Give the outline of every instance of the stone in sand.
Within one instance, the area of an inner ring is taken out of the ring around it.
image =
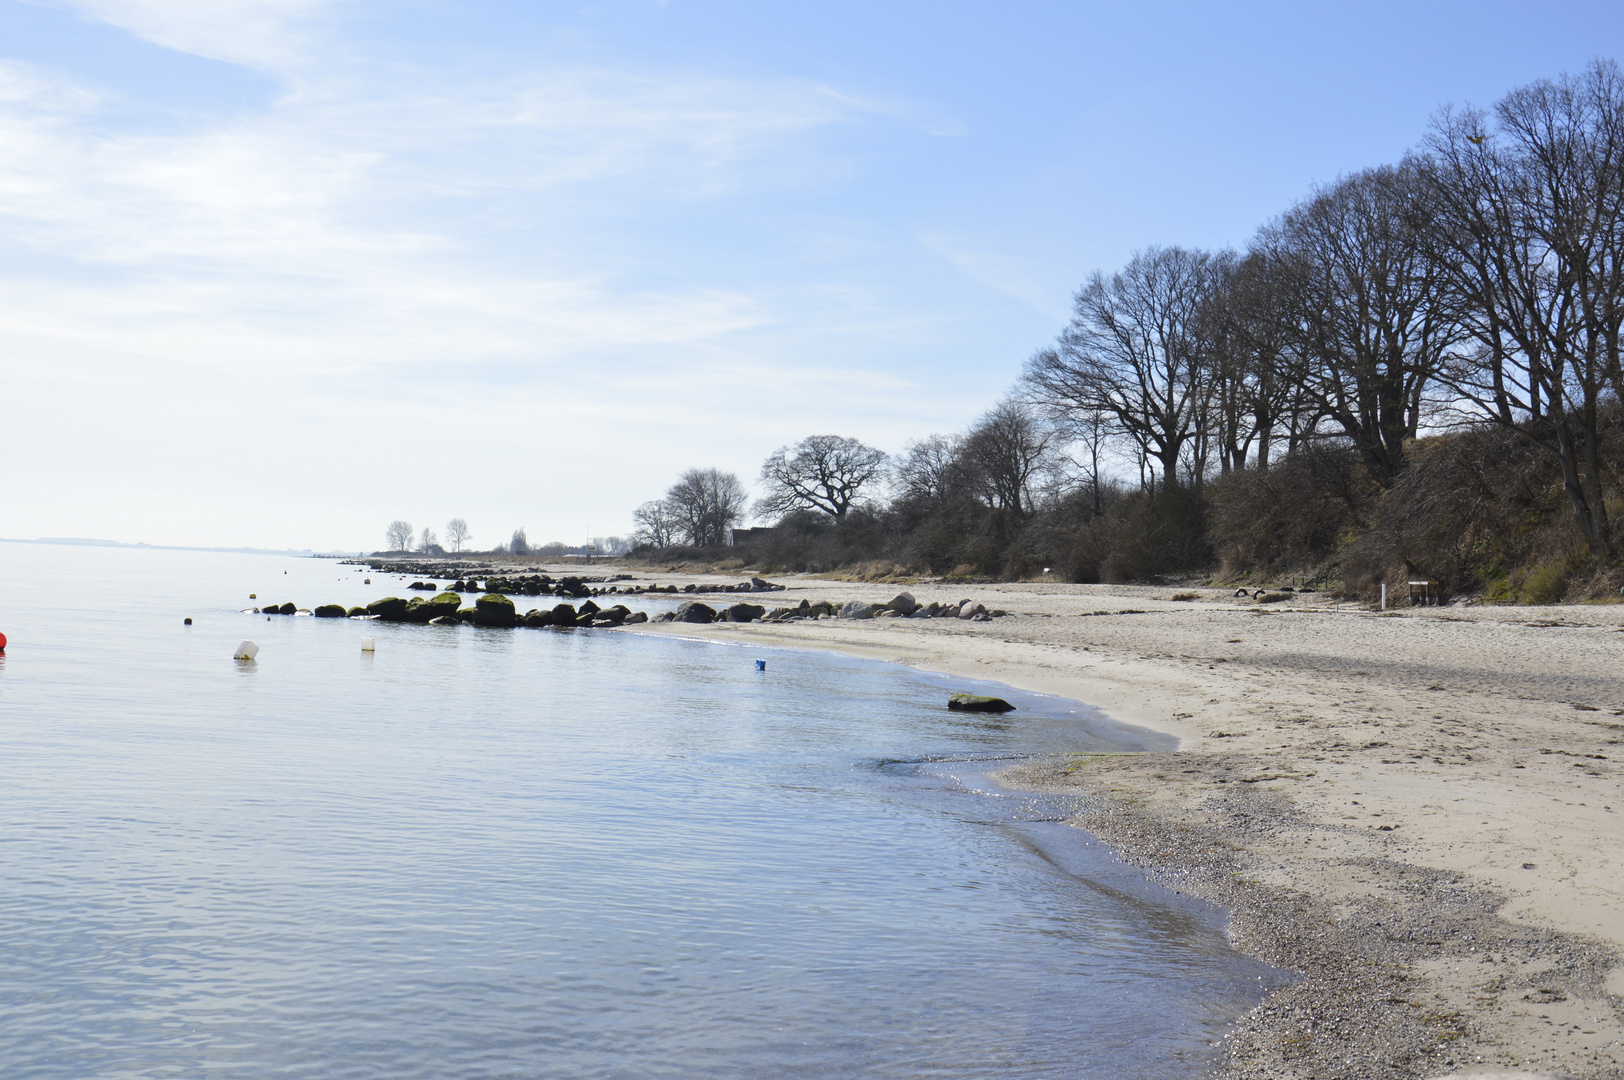
[[[918,608],[917,600],[909,593],[904,591],[892,599],[886,606],[889,610],[895,611],[904,616],[912,615]]]
[[[1014,706],[1002,698],[958,693],[950,697],[948,705],[950,710],[957,711],[992,713],[1002,713],[1016,710]]]
[[[847,619],[868,619],[873,617],[877,609],[877,605],[857,600],[846,602],[840,612],[840,617]]]
[[[744,603],[738,603],[727,608],[724,613],[725,621],[740,623],[750,622],[760,618],[767,612],[763,606]]]

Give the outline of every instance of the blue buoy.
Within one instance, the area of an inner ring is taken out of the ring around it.
[[[756,671],[766,671],[766,663],[765,659],[758,659],[755,661]]]

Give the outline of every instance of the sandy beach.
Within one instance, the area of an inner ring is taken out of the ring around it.
[[[781,624],[658,624],[625,630],[832,650],[1084,700],[1119,720],[1178,736],[1177,751],[1128,756],[1077,756],[1029,762],[1000,774],[1008,786],[1064,790],[1083,797],[1076,823],[1175,888],[1228,906],[1237,948],[1303,975],[1250,1013],[1225,1043],[1220,1077],[1423,1077],[1497,1069],[1551,1070],[1589,1078],[1624,1078],[1624,796],[1618,763],[1624,752],[1624,605],[1529,607],[1456,606],[1378,611],[1308,593],[1265,605],[1220,589],[1013,584],[909,587],[920,602],[971,599],[1015,614],[988,622],[935,619],[820,620]],[[751,601],[888,600],[899,587],[784,577],[790,590]]]

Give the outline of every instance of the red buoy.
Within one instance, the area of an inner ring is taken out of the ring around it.
[[[0,652],[3,652],[7,644],[7,640],[4,634],[0,632]]]

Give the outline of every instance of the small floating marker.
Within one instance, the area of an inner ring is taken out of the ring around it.
[[[760,671],[766,671],[766,659],[755,659],[755,670]]]
[[[193,625],[193,619],[190,617],[186,617],[184,620],[184,625],[189,626]]]
[[[375,652],[375,639],[370,637],[361,638],[361,651],[366,652]]]
[[[6,636],[2,633],[0,633],[0,652],[4,652],[7,642]]]
[[[257,593],[249,593],[249,599],[257,599]]]
[[[370,585],[371,581],[369,577],[364,579],[364,584]]]
[[[234,655],[234,659],[241,660],[254,660],[260,648],[255,643],[250,640],[244,640],[239,645]]]

